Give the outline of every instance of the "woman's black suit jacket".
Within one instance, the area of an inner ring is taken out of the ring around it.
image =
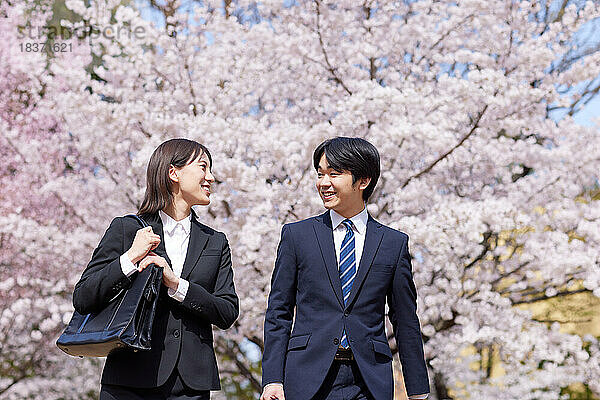
[[[116,351],[107,357],[101,383],[143,388],[156,387],[164,384],[176,366],[185,384],[196,390],[220,390],[217,365],[213,347],[212,324],[224,330],[233,324],[239,313],[239,302],[234,288],[230,249],[225,235],[199,223],[192,210],[190,239],[181,277],[189,281],[189,287],[184,301],[180,302],[168,296],[166,286],[162,286],[154,322],[151,341],[151,350],[134,352],[130,350]],[[75,287],[73,301],[75,309],[82,314],[98,311],[122,288],[127,288],[137,275],[137,271],[128,278],[122,272],[119,258],[131,247],[136,231],[142,227],[136,219],[129,217],[118,217],[113,220],[93,254],[92,258]],[[163,257],[171,264],[165,250],[163,228],[160,216],[156,214],[142,217],[162,239],[154,252]]]

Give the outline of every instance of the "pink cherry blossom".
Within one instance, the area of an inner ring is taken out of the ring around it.
[[[589,194],[597,187],[600,168],[600,130],[576,124],[573,118],[596,91],[600,74],[600,54],[579,34],[598,22],[599,4],[568,1],[560,12],[543,2],[487,0],[388,2],[265,1],[204,2],[190,6],[174,0],[141,10],[118,1],[66,2],[92,26],[138,28],[143,34],[71,39],[73,51],[49,58],[41,53],[19,53],[16,27],[28,20],[43,24],[48,14],[26,15],[24,7],[3,5],[0,12],[10,17],[1,27],[0,64],[1,167],[0,264],[5,277],[0,278],[0,343],[2,347],[0,394],[12,398],[34,397],[43,392],[45,398],[83,398],[98,391],[101,361],[70,359],[52,346],[72,308],[69,295],[111,217],[136,211],[144,192],[146,163],[153,149],[166,138],[189,137],[208,145],[214,158],[214,173],[219,182],[209,207],[196,210],[203,222],[227,234],[232,250],[242,315],[231,330],[217,332],[216,344],[224,374],[259,393],[260,379],[254,347],[261,349],[264,312],[281,225],[324,211],[315,189],[312,150],[324,139],[339,135],[364,137],[377,146],[382,156],[382,175],[368,208],[373,218],[409,234],[426,355],[432,381],[431,399],[449,396],[491,399],[557,399],[563,387],[582,382],[600,396],[600,354],[597,338],[564,333],[560,323],[541,322],[517,305],[583,292],[600,296],[599,207]],[[492,375],[481,365],[485,351],[492,351],[502,374]],[[89,75],[93,55],[102,62]]]

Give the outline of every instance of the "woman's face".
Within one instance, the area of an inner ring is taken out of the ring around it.
[[[207,205],[210,203],[211,185],[215,179],[211,172],[211,167],[209,157],[205,153],[181,168],[173,167],[170,173],[171,178],[176,177],[179,188],[179,193],[184,200],[191,206],[196,205]]]

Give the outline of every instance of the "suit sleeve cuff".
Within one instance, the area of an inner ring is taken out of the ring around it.
[[[120,258],[120,263],[121,269],[124,275],[128,277],[130,277],[133,273],[137,271],[137,267],[133,264],[125,252]]]
[[[182,303],[185,298],[189,287],[189,283],[187,280],[183,279],[180,278],[177,290],[174,290],[170,288],[168,290],[168,295],[178,301]]]
[[[430,393],[425,393],[427,394],[413,395],[408,397],[409,400],[418,400],[427,399],[429,394]]]

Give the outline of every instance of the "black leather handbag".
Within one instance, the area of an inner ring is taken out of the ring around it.
[[[69,355],[78,356],[103,357],[118,349],[127,348],[138,350],[150,350],[152,327],[162,281],[162,269],[152,264],[146,268],[135,277],[130,288],[121,290],[109,303],[105,308],[97,313],[82,315],[75,311],[67,327],[56,343],[59,348]],[[134,214],[126,216],[136,218],[144,227],[149,226],[140,218]]]

